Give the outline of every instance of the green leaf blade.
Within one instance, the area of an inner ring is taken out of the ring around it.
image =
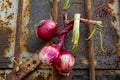
[[[69,2],[69,0],[65,0],[64,6],[63,9],[67,9],[69,5],[70,0]]]
[[[96,25],[95,25],[90,35],[87,40],[91,39],[95,33],[97,28]]]
[[[105,52],[104,48],[103,47],[103,42],[102,33],[100,31],[99,35],[100,33],[100,47],[103,52]]]

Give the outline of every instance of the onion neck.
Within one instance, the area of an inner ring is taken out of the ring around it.
[[[69,25],[65,25],[63,29],[55,35],[58,37],[59,39],[62,35],[66,34],[73,29],[73,24],[67,24]]]
[[[66,38],[66,34],[62,35],[59,39],[58,44],[57,44],[60,49],[61,49],[64,44],[65,38]]]

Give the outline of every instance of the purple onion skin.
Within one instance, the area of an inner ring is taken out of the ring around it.
[[[39,59],[40,63],[41,63],[46,66],[51,66],[58,57],[60,52],[59,53],[59,48],[55,45],[49,45],[45,46],[40,50],[39,55]]]
[[[54,64],[57,71],[62,74],[63,73],[69,73],[72,69],[73,68],[75,63],[75,59],[73,55],[65,50],[62,50],[60,53],[60,54],[55,63],[56,64]]]
[[[58,26],[53,20],[47,19],[49,20],[45,20],[40,23],[37,29],[37,34],[39,38],[43,40],[47,40],[54,36],[57,30]]]

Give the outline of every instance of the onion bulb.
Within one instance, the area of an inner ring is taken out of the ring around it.
[[[41,22],[40,23],[38,26],[37,30],[37,34],[38,38],[42,39],[43,40],[47,40],[51,38],[53,36],[54,36],[57,30],[58,24],[57,26],[57,22],[56,24],[53,20],[47,19],[49,20],[45,20]]]
[[[46,66],[51,66],[58,57],[60,52],[59,53],[59,48],[55,45],[48,45],[44,47],[40,50],[39,55],[39,59],[40,63]]]
[[[60,54],[55,63],[55,67],[58,72],[61,73],[69,73],[72,69],[75,63],[75,59],[73,55],[65,50],[62,50],[60,53]]]

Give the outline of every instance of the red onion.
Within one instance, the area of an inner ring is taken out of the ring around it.
[[[39,38],[43,40],[47,40],[51,38],[53,35],[54,37],[56,30],[57,32],[57,26],[58,26],[53,20],[47,19],[49,20],[45,20],[40,23],[37,29],[37,34]]]
[[[58,57],[60,53],[60,50],[64,42],[66,35],[64,35],[60,37],[57,45],[48,45],[42,48],[39,53],[39,59],[40,63],[44,64],[45,65],[50,66],[55,62]]]
[[[62,50],[60,53],[60,54],[56,61],[54,65],[55,65],[56,70],[60,73],[69,73],[72,69],[75,63],[75,59],[73,55],[65,50]]]
[[[47,66],[51,66],[58,57],[59,55],[59,48],[55,45],[48,45],[44,47],[40,50],[39,55],[39,60],[41,64],[42,62],[42,64]]]

